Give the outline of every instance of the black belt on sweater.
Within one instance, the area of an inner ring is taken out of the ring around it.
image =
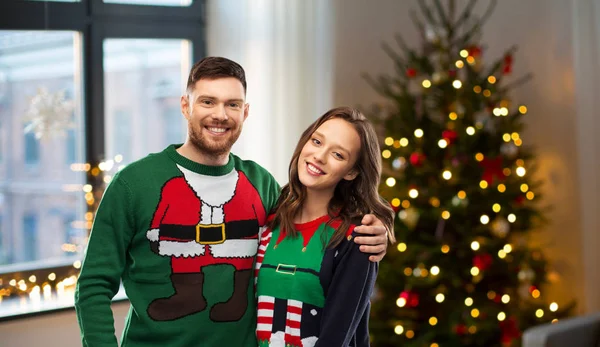
[[[218,244],[222,243],[226,240],[250,238],[258,235],[258,230],[259,226],[257,220],[242,220],[218,224],[204,225],[185,225],[161,224],[159,228],[159,236],[166,237],[187,241],[195,241],[201,244]]]
[[[295,275],[296,272],[304,272],[312,274],[318,277],[319,277],[319,272],[313,269],[307,268],[299,268],[294,265],[279,264],[276,266],[268,264],[263,264],[262,263],[261,268],[268,268],[275,269],[276,272],[284,274]]]

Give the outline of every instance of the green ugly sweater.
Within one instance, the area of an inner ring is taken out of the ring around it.
[[[176,153],[177,146],[172,145],[161,152],[153,154],[129,165],[115,175],[105,192],[97,212],[77,286],[75,305],[84,347],[117,346],[110,303],[122,282],[131,305],[121,340],[122,347],[149,346],[216,346],[255,347],[256,308],[253,281],[253,266],[258,244],[259,228],[266,223],[267,215],[276,203],[280,188],[274,178],[264,169],[252,161],[243,161],[231,153],[228,164],[217,167],[200,165]]]

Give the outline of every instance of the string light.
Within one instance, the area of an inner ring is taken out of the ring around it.
[[[500,212],[501,208],[501,205],[497,203],[495,203],[492,208],[495,213],[496,211],[496,213]]]
[[[499,250],[498,253],[498,257],[502,259],[506,258],[506,252],[503,250]]]
[[[393,144],[393,147],[396,148],[400,148],[401,146],[400,142],[399,140],[395,140]]]
[[[447,245],[443,245],[441,248],[442,253],[446,254],[450,251],[450,247]]]
[[[476,308],[475,308],[471,310],[471,315],[473,318],[477,318],[478,317],[480,313],[478,309]]]
[[[544,311],[541,309],[536,310],[536,314],[535,312],[536,317],[541,318],[544,316]]]
[[[490,84],[494,84],[496,81],[496,80],[495,76],[492,75],[487,78],[489,79],[487,79]]]
[[[397,335],[401,335],[404,331],[404,328],[400,325],[396,325],[394,331]]]
[[[474,266],[474,267],[471,268],[470,272],[472,276],[476,276],[479,275],[480,271],[479,268],[478,268]]]
[[[506,317],[506,314],[503,312],[499,312],[497,316],[498,321],[504,321]]]
[[[447,220],[448,219],[449,219],[451,215],[450,212],[445,210],[446,211],[443,211],[441,215],[443,219]]]
[[[395,199],[392,199],[391,203],[393,207],[397,207],[400,206],[401,202],[401,200],[397,198],[393,198]]]
[[[410,330],[408,330],[405,335],[408,339],[412,339],[413,338],[415,334],[414,331]]]
[[[458,192],[457,195],[459,199],[465,199],[466,197],[466,192],[462,190]]]
[[[471,126],[470,126],[466,128],[466,133],[471,136],[475,134],[475,128],[474,128]]]
[[[396,182],[395,178],[391,177],[388,177],[386,181],[386,186],[387,184],[390,188],[391,187],[395,186]]]
[[[503,249],[506,253],[510,253],[512,250],[512,246],[509,244],[505,244],[507,245],[504,245]]]
[[[534,289],[531,293],[532,297],[537,299],[538,298],[541,296],[541,292],[537,289]]]
[[[503,184],[499,184],[497,188],[499,192],[501,192],[502,193],[506,191],[506,186]]]
[[[469,55],[466,59],[468,64],[472,65],[476,62],[475,61],[474,57],[470,56]]]
[[[429,80],[425,79],[424,81],[423,79],[422,85],[424,88],[428,88],[431,87],[431,82]]]
[[[439,207],[440,205],[440,200],[436,197],[431,197],[429,201],[432,206],[435,207]]]
[[[397,299],[396,304],[399,307],[404,307],[406,304],[406,299],[402,297]]]
[[[507,217],[507,219],[510,223],[514,223],[516,221],[516,217],[515,214],[511,214],[513,213],[509,214]]]
[[[511,140],[511,135],[507,133],[504,133],[502,137],[504,142],[510,142]]]
[[[536,195],[532,192],[530,191],[526,193],[526,198],[529,200],[533,200],[535,196]]]
[[[448,144],[446,140],[444,139],[440,139],[438,142],[438,146],[441,148],[446,148]]]
[[[475,156],[475,159],[479,162],[483,161],[484,157],[485,156],[481,153],[477,153]]]
[[[469,55],[468,51],[466,49],[462,49],[459,53],[459,55],[463,58],[467,58]]]
[[[430,273],[435,276],[437,276],[440,272],[440,270],[438,266],[434,266],[430,269]]]
[[[481,93],[482,89],[480,86],[475,86],[473,89],[474,92],[478,94]]]
[[[386,159],[390,158],[391,156],[391,151],[386,149],[382,151],[382,157]]]
[[[435,326],[436,325],[438,321],[436,317],[430,317],[429,319],[429,323],[431,326]]]
[[[520,190],[525,193],[526,192],[527,192],[529,188],[527,184],[523,183],[522,185],[521,183]]]
[[[487,89],[483,91],[484,98],[485,97],[490,97],[491,95],[491,91]]]
[[[480,218],[480,222],[485,225],[489,223],[489,217],[486,215],[482,215]]]
[[[445,170],[442,174],[442,177],[446,180],[450,180],[452,178],[452,174],[449,170]]]
[[[416,129],[414,132],[415,137],[420,138],[424,135],[424,133],[422,129]]]
[[[517,175],[521,177],[525,176],[526,172],[526,169],[524,167],[520,166],[521,167],[517,167],[516,171]]]
[[[479,250],[480,246],[480,245],[478,241],[473,241],[471,244],[471,248],[476,251]]]
[[[473,299],[469,297],[468,296],[465,300],[465,305],[469,307],[473,305]]]
[[[410,141],[406,138],[401,138],[400,140],[400,144],[403,148],[404,147],[408,146],[409,142]]]
[[[456,112],[452,112],[449,114],[449,118],[452,120],[456,120],[458,117],[457,113]]]
[[[394,143],[394,139],[391,137],[386,137],[384,141],[385,145],[390,146]]]
[[[556,302],[552,302],[549,307],[550,311],[555,312],[557,311],[559,307],[557,303]]]
[[[504,294],[501,299],[501,300],[504,304],[508,304],[510,301],[510,296],[508,294]]]
[[[480,183],[480,188],[485,189],[489,186],[488,185],[487,181],[483,180],[481,180]]]
[[[462,86],[462,82],[459,80],[454,80],[452,84],[455,89],[460,89]]]
[[[519,112],[522,114],[526,114],[527,112],[527,107],[525,105],[521,105],[520,107],[519,105]]]
[[[407,245],[404,243],[399,243],[397,247],[398,251],[403,252],[405,252],[407,249]]]
[[[409,190],[409,196],[414,199],[415,198],[417,198],[419,194],[418,190],[413,188]]]

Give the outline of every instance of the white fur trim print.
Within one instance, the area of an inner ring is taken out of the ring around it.
[[[185,242],[167,241],[164,240],[159,242],[159,254],[164,256],[187,257],[191,257],[195,256],[204,255],[205,251],[205,245],[201,245],[194,241]]]
[[[285,347],[285,336],[284,332],[280,331],[277,332],[271,335],[270,344],[269,342],[269,347]]]
[[[185,179],[187,182],[201,199],[205,203],[212,206],[222,206],[234,196],[235,190],[239,176],[238,171],[234,169],[229,173],[223,176],[211,176],[198,174],[178,165],[179,170],[184,174]]]
[[[210,245],[210,249],[213,255],[218,258],[223,257],[240,257],[242,258],[253,257],[256,255],[258,247],[258,239],[249,239],[247,240],[239,239],[237,240],[226,240],[224,243],[216,245]]]
[[[151,229],[147,231],[146,236],[149,241],[159,241],[159,229]]]
[[[302,343],[303,347],[313,347],[316,343],[318,341],[318,337],[312,336],[313,337],[309,337],[302,339]]]

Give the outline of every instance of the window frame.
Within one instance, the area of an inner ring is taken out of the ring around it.
[[[178,39],[191,41],[191,52],[192,62],[205,56],[205,0],[194,0],[190,6],[165,6],[105,3],[101,0],[82,0],[78,2],[52,2],[13,0],[1,0],[0,5],[0,30],[66,30],[79,32],[82,38],[82,82],[84,147],[84,160],[94,168],[104,157],[105,146],[104,82],[103,43],[105,39]],[[4,279],[4,283],[0,283],[0,289],[8,284],[8,279],[18,277],[20,273],[37,273],[41,276],[46,273],[69,274],[78,272],[72,265],[39,267],[32,269],[0,273],[0,278]],[[69,309],[63,308],[6,316],[0,315],[0,322]],[[103,183],[88,173],[87,183],[95,187]]]

